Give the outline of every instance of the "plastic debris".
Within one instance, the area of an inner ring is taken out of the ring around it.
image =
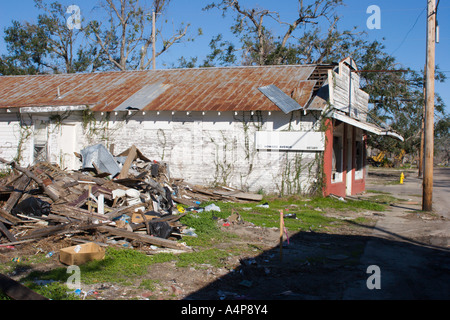
[[[213,211],[221,212],[220,206],[219,208],[218,206],[214,204],[211,204],[207,206],[206,205],[205,210],[206,212]]]

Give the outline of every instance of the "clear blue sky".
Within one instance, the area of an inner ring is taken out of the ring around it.
[[[346,6],[341,8],[338,12],[341,17],[340,28],[350,28],[356,25],[360,31],[367,31],[369,39],[385,40],[386,49],[388,53],[393,53],[402,67],[410,67],[417,70],[424,68],[426,47],[426,11],[427,0],[344,0]],[[197,29],[202,27],[203,35],[196,38],[195,42],[183,44],[174,47],[157,62],[159,67],[169,66],[183,56],[187,58],[198,56],[200,61],[210,51],[208,45],[212,37],[222,32],[225,36],[229,33],[230,19],[223,19],[220,10],[201,11],[202,7],[214,0],[173,0],[166,17],[177,26],[182,21],[191,24],[191,35],[195,35]],[[0,4],[0,54],[5,53],[6,49],[3,40],[3,32],[5,28],[11,25],[11,20],[35,22],[38,12],[34,6],[34,0],[24,0],[8,1],[2,0]],[[439,5],[438,20],[440,28],[440,42],[436,47],[436,62],[443,71],[447,71],[446,75],[450,78],[450,14],[450,5],[448,1],[442,0]],[[282,20],[291,21],[295,18],[298,0],[241,0],[243,6],[250,7],[257,6],[280,12]],[[98,12],[95,8],[98,0],[60,0],[59,2],[65,5],[77,4],[81,9],[83,18],[87,20],[95,17]],[[381,29],[369,30],[365,24],[370,15],[366,11],[370,5],[377,5],[381,10]],[[450,80],[443,84],[436,83],[436,90],[445,100],[448,112],[450,112]],[[166,28],[173,28],[169,23]]]

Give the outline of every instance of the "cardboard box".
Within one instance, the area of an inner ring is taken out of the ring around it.
[[[60,262],[70,266],[71,265],[81,265],[89,261],[96,260],[100,260],[104,259],[105,255],[105,250],[97,244],[93,243],[84,244],[66,248],[60,250]]]

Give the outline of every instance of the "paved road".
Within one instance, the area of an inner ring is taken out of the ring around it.
[[[433,211],[440,215],[443,215],[445,218],[450,219],[450,168],[435,168],[433,176]]]
[[[390,208],[392,209],[379,219],[374,230],[372,238],[368,242],[360,262],[363,267],[374,265],[380,267],[380,289],[368,289],[367,280],[373,273],[362,276],[360,281],[349,286],[345,292],[344,299],[380,299],[384,300],[399,299],[413,300],[418,299],[450,299],[450,248],[449,244],[450,234],[450,169],[435,169],[434,177],[433,206],[434,216],[421,212],[422,181],[414,174],[407,175],[404,184],[368,184],[367,189],[389,192],[396,198],[410,200],[406,202],[400,202]]]

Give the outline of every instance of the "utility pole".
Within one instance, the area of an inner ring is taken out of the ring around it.
[[[426,62],[424,66],[423,91],[423,102],[424,100],[423,107],[423,112],[421,124],[421,141],[419,155],[418,174],[418,178],[423,178],[423,169],[424,163],[423,165],[424,153],[424,132],[425,120],[426,100]]]
[[[434,84],[435,78],[435,53],[436,19],[436,0],[427,0],[427,48],[426,71],[426,99],[425,122],[424,160],[423,188],[422,211],[432,211],[433,176],[434,141],[434,104],[435,88]]]
[[[152,54],[153,70],[156,70],[156,27],[155,29],[156,23],[156,14],[154,10],[153,9],[152,16]]]

